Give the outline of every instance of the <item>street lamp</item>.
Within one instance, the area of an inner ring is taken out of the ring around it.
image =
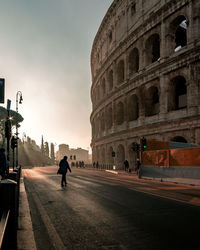
[[[23,99],[22,96],[22,92],[20,91],[18,91],[16,95],[16,110],[17,114],[16,123],[16,136],[17,140],[16,151],[16,168],[18,165],[18,138],[19,140],[18,135],[18,103],[21,104],[22,104]],[[19,96],[19,101],[18,99]]]

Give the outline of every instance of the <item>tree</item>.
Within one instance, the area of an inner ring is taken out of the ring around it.
[[[5,122],[7,118],[8,114],[7,109],[1,106],[0,107],[0,132],[2,139],[2,145],[4,145],[5,141]],[[20,114],[15,111],[11,110],[10,111],[10,117],[12,117],[11,124],[12,127],[16,126],[17,122],[18,124],[18,127],[20,127],[20,124],[19,123],[23,121],[24,119]]]

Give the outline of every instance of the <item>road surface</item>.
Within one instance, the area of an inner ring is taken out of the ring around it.
[[[200,249],[200,188],[196,187],[145,180],[139,180],[135,177],[127,174],[117,175],[103,171],[72,168],[72,173],[67,174],[67,188],[61,188],[60,184],[61,176],[56,174],[58,167],[37,167],[30,169],[24,169],[23,173],[31,214],[35,239],[38,250],[63,249],[88,249],[131,249],[135,250],[152,249],[157,249],[161,250],[168,249],[185,249],[190,250],[195,249]]]

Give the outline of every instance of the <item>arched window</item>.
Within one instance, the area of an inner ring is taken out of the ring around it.
[[[121,125],[124,121],[124,106],[122,102],[119,102],[117,105],[116,120],[117,125]]]
[[[171,141],[176,142],[187,143],[187,141],[184,137],[180,136],[175,136],[175,137],[171,139]]]
[[[135,48],[130,52],[129,57],[129,69],[130,73],[133,73],[138,72],[139,68],[139,52],[137,48]]]
[[[183,16],[178,16],[172,23],[171,27],[172,27],[174,34],[174,41],[175,45],[174,48],[175,52],[179,50],[183,47],[187,45],[187,27],[188,27],[186,18]]]
[[[113,72],[111,69],[108,75],[108,82],[109,90],[110,92],[113,88]]]
[[[118,63],[117,68],[117,84],[121,84],[124,80],[125,79],[125,75],[124,70],[125,70],[124,65],[124,61],[122,60]]]
[[[172,110],[176,110],[184,108],[188,107],[187,106],[187,90],[186,81],[184,77],[182,76],[178,76],[174,78],[173,78],[169,87],[169,91],[168,102],[169,108],[168,106],[169,111]]]
[[[150,116],[155,115],[159,113],[159,95],[158,88],[154,86],[150,87],[146,92],[145,99],[145,114],[146,116]]]
[[[154,34],[152,35],[147,39],[146,44],[146,61],[147,65],[154,62],[158,61],[160,58],[160,39],[158,34]]]
[[[136,96],[135,94],[133,95],[129,98],[128,107],[128,117],[129,121],[137,120],[139,115],[139,107],[137,94]]]

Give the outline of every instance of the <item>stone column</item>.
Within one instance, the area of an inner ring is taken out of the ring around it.
[[[160,118],[163,119],[164,119],[167,113],[168,107],[167,108],[168,100],[167,102],[168,98],[168,77],[166,75],[162,75],[160,78],[160,91],[159,96],[160,112]]]
[[[139,116],[138,121],[140,125],[143,124],[145,117],[145,95],[143,87],[139,87],[141,88],[138,88],[136,93],[138,97],[139,109]]]
[[[160,45],[160,60],[161,62],[168,56],[166,42],[166,26],[164,21],[162,21],[161,26],[161,30]]]
[[[187,83],[186,81],[187,89],[187,101],[188,113],[191,115],[197,115],[198,113],[198,101],[199,97],[198,88],[198,82],[200,75],[200,65],[199,67],[194,65],[190,65],[188,71],[188,75],[189,77]]]

